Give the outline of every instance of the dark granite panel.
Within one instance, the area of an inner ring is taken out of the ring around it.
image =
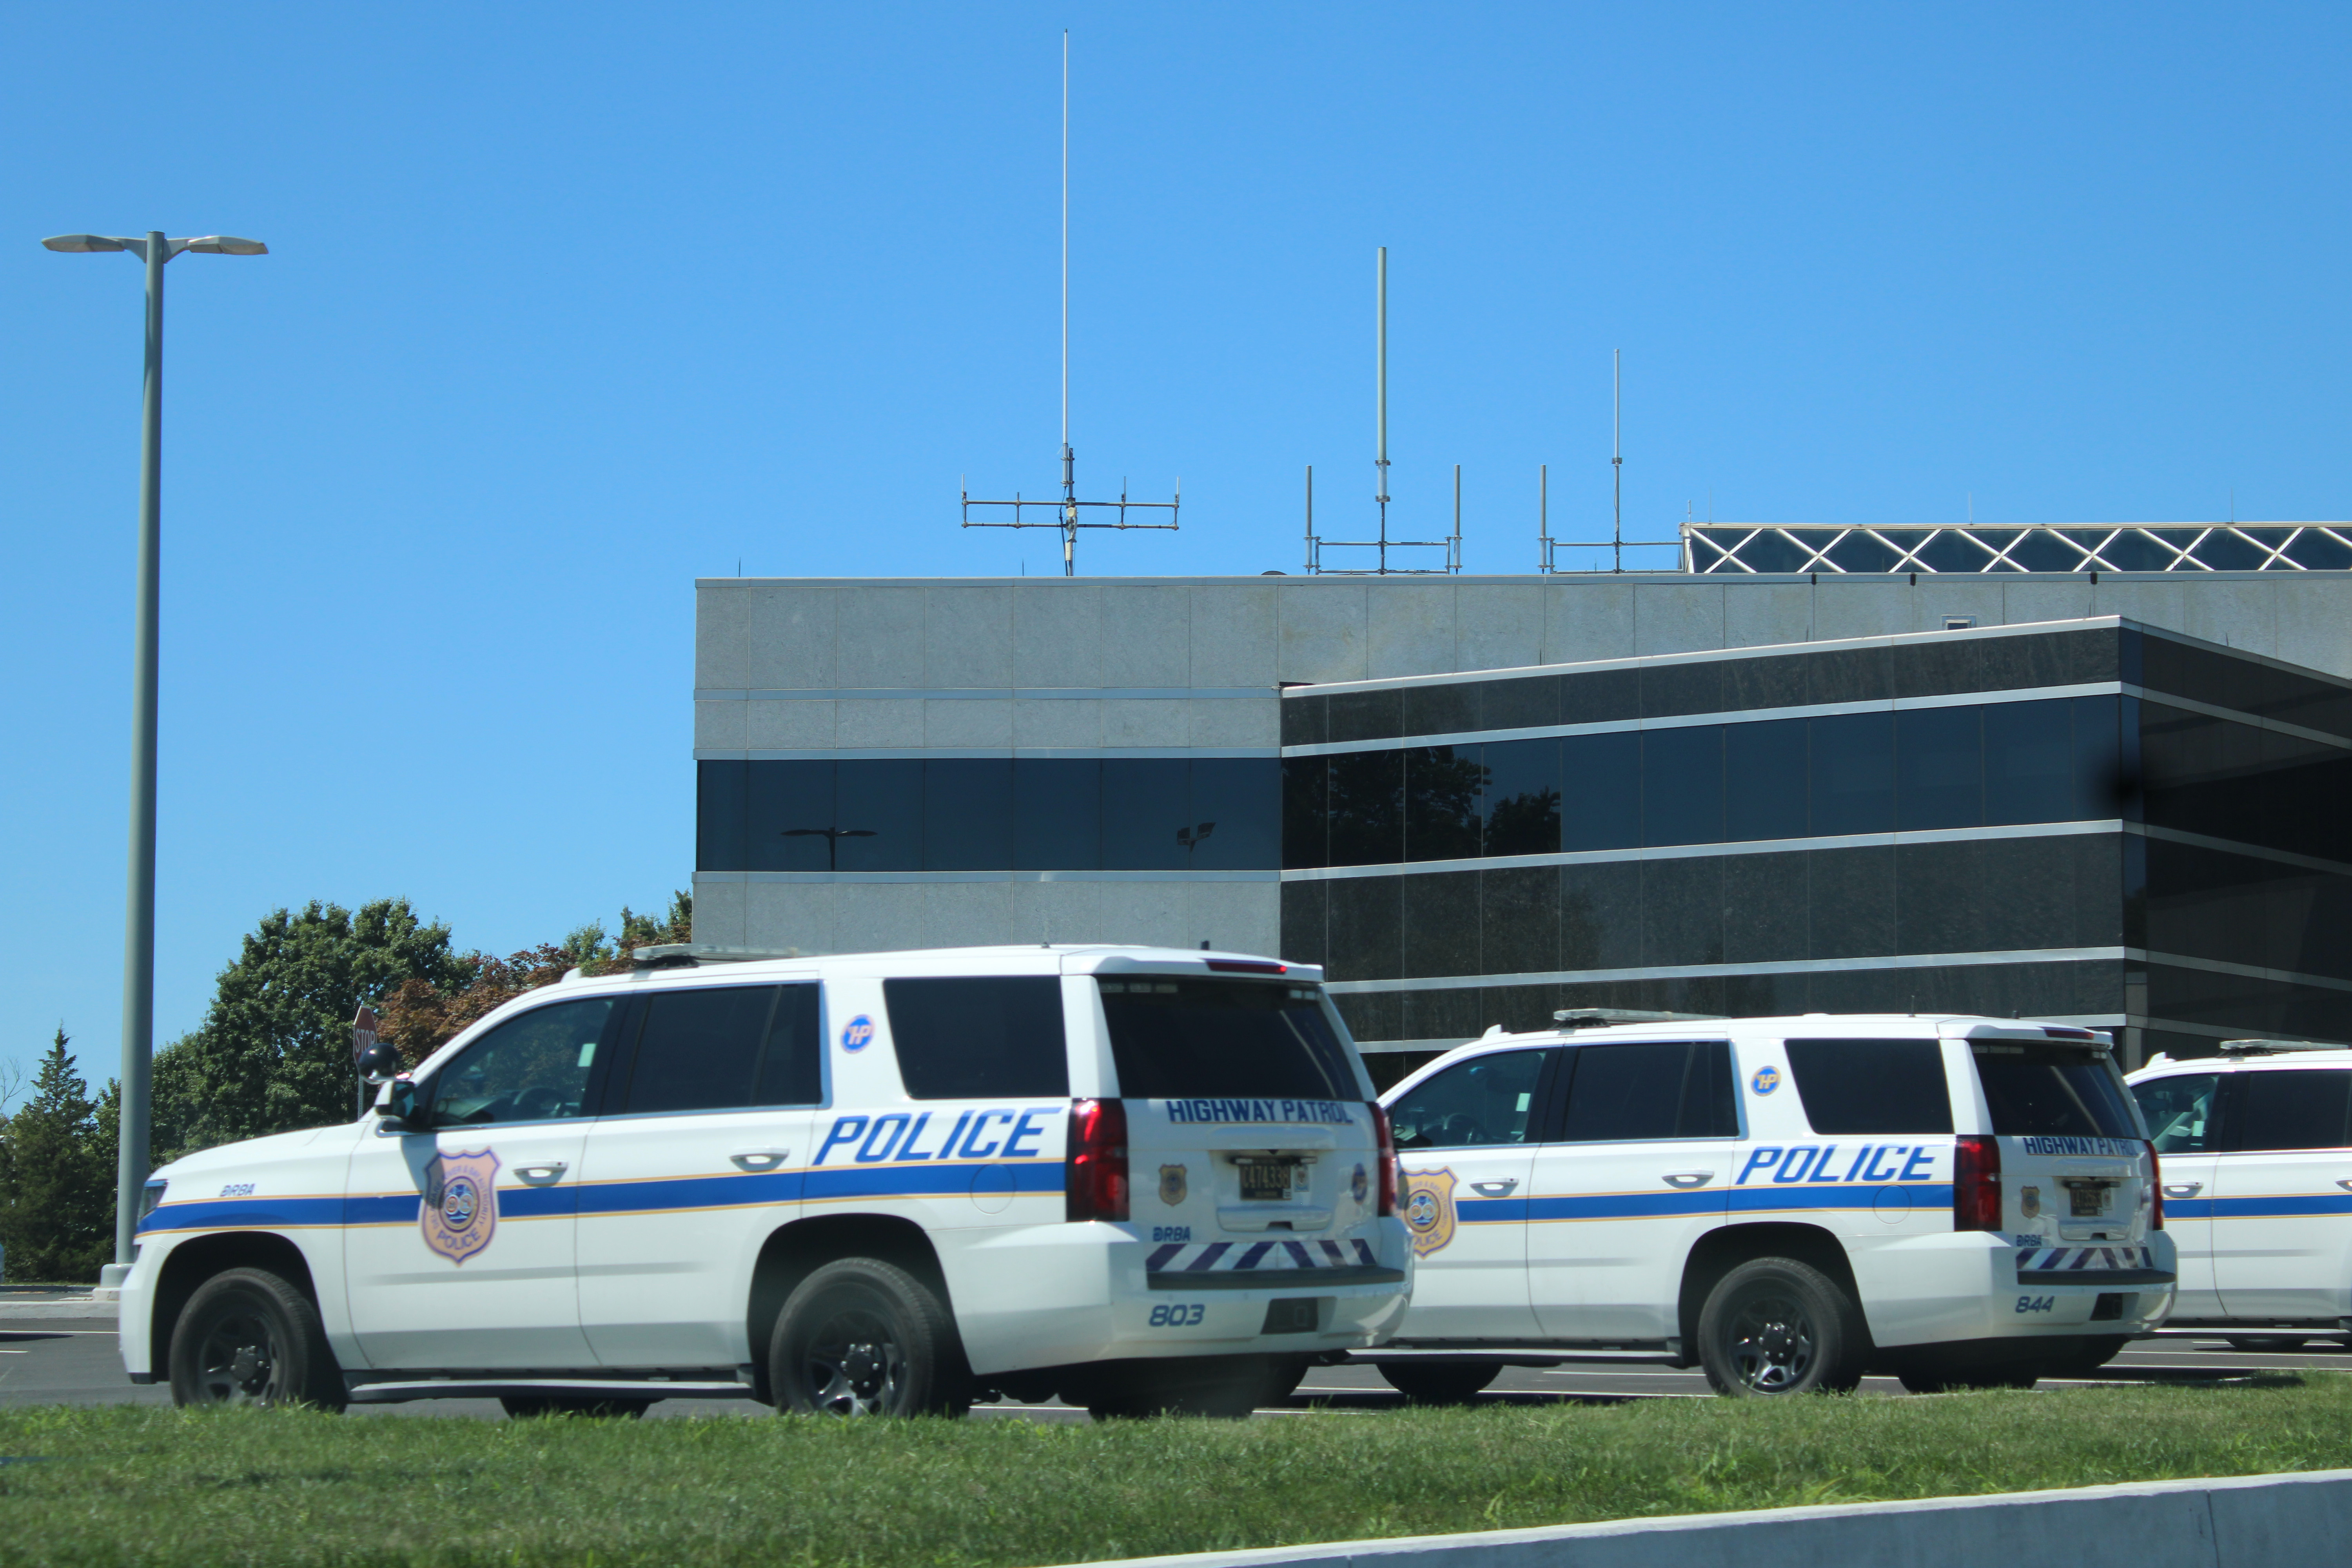
[[[2068,662],[2062,655],[2061,646],[2052,633],[2024,633],[1980,639],[1984,689],[2007,691],[2066,683]]]
[[[2147,848],[2150,841],[2143,835],[2123,835],[2121,851],[2122,893],[2122,914],[2125,945],[2145,949],[2150,946],[2147,938]]]
[[[1402,975],[1402,877],[1337,878],[1329,881],[1326,968],[1328,978],[1334,980],[1388,979]]]
[[[1895,863],[1893,847],[1874,846],[1815,851],[1811,854],[1809,898],[1811,956],[1816,959],[1874,956],[1895,953]]]
[[[1475,683],[1454,682],[1402,688],[1402,733],[1408,735],[1448,734],[1473,731],[1480,727],[1478,691]]]
[[[1281,745],[1323,744],[1328,739],[1328,698],[1322,696],[1286,697],[1279,701]]]
[[[1642,667],[1639,671],[1639,696],[1641,717],[1651,718],[1717,712],[1724,709],[1723,661],[1710,659],[1685,663]]]
[[[1976,951],[2017,951],[2077,946],[2078,902],[2073,875],[2076,864],[2073,842],[2065,838],[1997,839],[1953,847],[1975,850],[1980,905],[1974,947]],[[1906,880],[1898,889],[1898,898],[1907,902],[1912,891]]]
[[[1479,944],[1482,973],[1542,973],[1559,969],[1560,877],[1557,868],[1545,866],[1493,869],[1481,873]]]
[[[1971,842],[1905,844],[1895,846],[1896,911],[1895,951],[1907,954],[1983,951],[1983,845]]]
[[[2098,628],[2051,634],[2048,640],[2060,663],[2060,680],[2065,684],[2084,684],[2120,680],[2123,666],[2120,628]]]
[[[1887,700],[1893,696],[1886,647],[1878,647],[1831,651],[1808,655],[1808,700],[1814,703]]]
[[[1800,853],[1732,855],[1723,858],[1724,962],[1752,963],[1803,959],[1809,955],[1808,887],[1809,856]]]
[[[1954,637],[1949,640],[1902,645],[1890,648],[1893,688],[1895,697],[1920,697],[1984,690],[1982,649],[1988,639]]]
[[[1721,1012],[1727,1017],[1754,1017],[1795,1016],[1811,1010],[1809,975],[1802,973],[1724,976]]]
[[[1485,1025],[1479,1021],[1481,991],[1471,989],[1438,989],[1426,991],[1407,991],[1401,994],[1401,1037],[1413,1039],[1470,1039],[1483,1032]]]
[[[1486,972],[1480,962],[1479,874],[1476,870],[1419,874],[1402,878],[1402,973],[1409,975],[1464,975]]]
[[[2125,835],[2112,833],[2074,836],[2065,840],[2071,867],[2073,911],[2070,946],[2144,945],[2144,941],[2130,942],[2126,935],[2126,900]]]
[[[1474,685],[1480,705],[1478,725],[1483,731],[1548,726],[1560,722],[1560,678],[1555,675],[1478,682]]]
[[[1723,706],[1727,711],[1803,706],[1808,700],[1807,672],[1809,655],[1792,655],[1723,661]]]
[[[1394,689],[1331,693],[1328,697],[1328,738],[1332,743],[1397,739],[1402,733],[1402,693]]]
[[[1717,1017],[1730,1016],[1727,1003],[1727,981],[1720,975],[1670,978],[1664,982],[1663,1010]]]
[[[1498,1025],[1509,1032],[1527,1032],[1551,1027],[1555,1021],[1552,1016],[1557,1006],[1558,987],[1551,985],[1487,987],[1478,992],[1482,1009],[1479,1031]]]
[[[1291,963],[1319,964],[1325,963],[1328,882],[1318,879],[1286,881],[1280,885],[1281,957]]]
[[[1570,724],[1619,721],[1639,718],[1640,698],[1637,668],[1617,668],[1560,677],[1559,722]]]
[[[1559,968],[1565,971],[1632,968],[1642,964],[1642,866],[1636,860],[1559,867]]]
[[[1724,887],[1723,857],[1709,856],[1643,861],[1643,964],[1647,967],[1724,963]]]
[[[1401,1029],[1401,1001],[1397,994],[1391,992],[1338,994],[1332,998],[1353,1037],[1359,1041],[1372,1042],[1407,1038]]]
[[[2281,982],[2222,974],[2152,963],[2148,965],[2148,1015],[2158,1018],[2218,1026],[2252,1037],[2302,1037],[2330,1041],[2352,1041],[2352,994]]]

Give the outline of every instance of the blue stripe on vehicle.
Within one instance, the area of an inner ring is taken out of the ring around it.
[[[1647,1218],[1815,1209],[1848,1209],[1874,1206],[1877,1194],[1890,1187],[1906,1194],[1914,1208],[1948,1207],[1953,1197],[1950,1184],[1865,1184],[1634,1193],[1464,1199],[1456,1203],[1457,1220],[1465,1225],[1539,1221]]]
[[[332,1196],[201,1201],[163,1205],[139,1220],[138,1232],[226,1228],[333,1226],[342,1223],[343,1198]]]
[[[2242,1217],[2305,1217],[2352,1214],[2352,1193],[2334,1193],[2189,1199],[2165,1198],[2164,1208],[2168,1219],[2215,1219]]]
[[[1914,1209],[1948,1208],[1954,1200],[1952,1184],[1933,1183],[1874,1184],[1865,1183],[1819,1187],[1733,1188],[1727,1194],[1732,1212],[1756,1212],[1810,1208],[1840,1209],[1874,1206],[1878,1194],[1890,1190],[1906,1194]]]

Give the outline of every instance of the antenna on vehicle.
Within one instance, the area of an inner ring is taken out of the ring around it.
[[[1075,543],[1079,528],[1177,530],[1181,499],[1181,477],[1170,503],[1129,501],[1124,478],[1118,500],[1080,500],[1076,494],[1074,450],[1069,438],[1069,33],[1065,29],[1063,51],[1061,258],[1061,433],[1062,494],[1058,500],[1027,500],[1017,492],[1012,500],[973,500],[965,487],[961,495],[962,527],[1055,528],[1061,530],[1065,576],[1075,576]],[[1171,518],[1166,522],[1128,521],[1129,510],[1168,510]],[[1117,521],[1081,521],[1080,511],[1086,508],[1116,509]],[[973,519],[973,508],[1010,508],[1013,520]],[[1052,522],[1026,521],[1024,510],[1045,508],[1055,514]]]

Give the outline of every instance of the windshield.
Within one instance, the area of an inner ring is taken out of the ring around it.
[[[1318,988],[1273,982],[1138,977],[1105,978],[1098,980],[1121,1095],[1131,1098],[1264,1097],[1343,1100],[1364,1099],[1349,1050],[1325,1017]]]
[[[1993,1132],[2000,1135],[2084,1136],[2138,1140],[2143,1136],[2128,1094],[2107,1054],[2087,1049],[1979,1042],[1972,1050],[1990,1113]]]

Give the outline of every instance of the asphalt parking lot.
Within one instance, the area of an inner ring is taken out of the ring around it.
[[[122,1374],[112,1322],[105,1317],[0,1317],[0,1405],[170,1405],[168,1389],[131,1385]],[[2352,1368],[2352,1349],[2323,1342],[2290,1354],[2234,1352],[2217,1338],[2165,1338],[2138,1342],[2105,1369],[2097,1382],[2212,1382],[2285,1370]],[[1651,1366],[1581,1365],[1548,1369],[1507,1369],[1480,1400],[1522,1405],[1712,1396],[1701,1373]],[[1371,1367],[1340,1366],[1312,1369],[1289,1404],[1259,1412],[1263,1419],[1364,1413],[1400,1407],[1404,1402]],[[504,1419],[495,1399],[459,1399],[353,1406],[352,1415],[370,1418],[456,1416]],[[751,1401],[672,1400],[655,1405],[649,1414],[655,1418],[765,1414],[767,1407]],[[976,1417],[1062,1421],[1086,1421],[1085,1412],[1066,1406],[997,1405],[975,1407]],[[1911,1398],[1893,1379],[1872,1378],[1863,1384],[1863,1394]],[[2081,1387],[2084,1384],[2045,1380],[2040,1388]]]

